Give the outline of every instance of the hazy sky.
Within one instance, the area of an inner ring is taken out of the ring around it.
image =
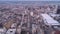
[[[60,1],[60,0],[0,0],[1,1]]]

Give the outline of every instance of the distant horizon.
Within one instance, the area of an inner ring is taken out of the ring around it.
[[[55,4],[60,5],[60,1],[1,1],[0,4],[24,4],[22,5],[29,4],[27,5],[31,4],[35,4],[39,5],[42,4],[40,5],[45,4]]]
[[[60,2],[60,1],[47,1],[50,2]],[[0,1],[1,1],[2,0],[0,0]],[[40,0],[40,2],[41,2],[41,1]]]
[[[0,0],[1,1],[60,1],[60,0]]]

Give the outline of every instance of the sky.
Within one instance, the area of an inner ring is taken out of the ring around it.
[[[60,0],[0,0],[1,1],[60,1]]]

